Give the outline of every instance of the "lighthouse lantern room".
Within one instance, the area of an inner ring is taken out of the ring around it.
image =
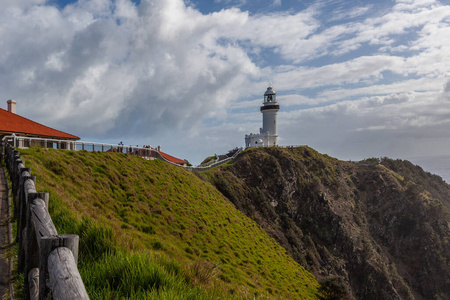
[[[246,148],[260,147],[265,146],[277,146],[277,113],[279,109],[276,98],[276,93],[270,85],[264,94],[264,100],[263,104],[260,108],[260,110],[263,115],[263,125],[259,134],[254,134],[252,133],[245,136],[245,140]]]

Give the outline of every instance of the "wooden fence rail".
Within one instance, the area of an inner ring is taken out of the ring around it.
[[[48,211],[49,193],[36,193],[36,176],[31,175],[31,169],[26,167],[17,150],[8,143],[3,143],[0,149],[10,176],[12,184],[12,192],[14,196],[14,217],[17,222],[17,234],[16,239],[19,245],[18,264],[19,271],[25,273],[24,294],[25,299],[63,299],[89,299],[77,267],[79,236],[67,234],[58,234]]]

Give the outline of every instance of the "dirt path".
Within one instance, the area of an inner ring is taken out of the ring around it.
[[[5,172],[3,168],[0,167],[0,299],[3,299],[4,294],[8,290],[9,276],[9,265],[8,261],[5,257],[6,248],[8,247],[8,208],[7,193]]]

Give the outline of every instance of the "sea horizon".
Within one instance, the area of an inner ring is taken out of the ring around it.
[[[416,165],[420,166],[423,170],[436,175],[440,176],[446,183],[450,183],[450,155],[438,155],[434,156],[421,156],[405,158],[407,160]]]

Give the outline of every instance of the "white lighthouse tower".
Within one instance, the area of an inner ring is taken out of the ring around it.
[[[263,115],[263,126],[260,130],[260,134],[254,134],[252,133],[245,136],[245,140],[246,148],[260,147],[265,146],[277,146],[277,113],[279,110],[279,106],[276,100],[276,93],[270,85],[264,94],[264,99],[263,106],[260,107],[260,110]]]

